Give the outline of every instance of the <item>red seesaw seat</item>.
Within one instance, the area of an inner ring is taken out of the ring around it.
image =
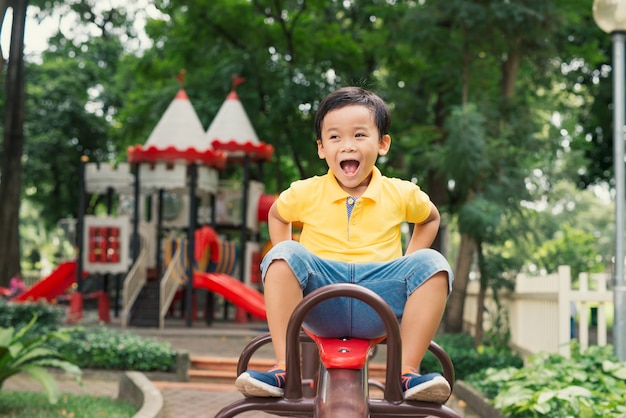
[[[327,338],[318,336],[304,329],[304,331],[318,347],[320,359],[323,365],[328,369],[342,368],[349,369],[360,369],[366,366],[368,360],[371,352],[378,344],[385,340],[385,336],[375,339],[368,340],[364,339],[344,337],[345,338]]]

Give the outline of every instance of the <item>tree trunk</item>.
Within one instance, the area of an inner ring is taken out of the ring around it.
[[[482,344],[484,332],[483,330],[484,308],[485,303],[486,287],[481,278],[480,283],[479,292],[477,298],[477,302],[476,321],[475,328],[474,343],[476,347],[480,346]]]
[[[480,274],[480,285],[477,300],[477,304],[476,319],[474,341],[477,348],[482,343],[484,334],[483,329],[485,298],[487,287],[487,277],[484,264],[484,259],[482,251],[482,244],[479,242],[476,249],[478,257],[478,261]]]
[[[426,191],[434,204],[439,208],[450,204],[447,189],[446,177],[435,169],[431,169],[428,173],[428,182]],[[435,125],[439,128],[441,132],[445,132],[444,127],[446,116],[446,104],[444,99],[445,95],[440,88],[437,96],[437,100],[435,104]],[[443,238],[447,236],[447,224],[441,223],[440,230],[435,239],[431,247],[446,255],[447,250],[447,246]],[[443,144],[446,138],[444,133],[437,141],[438,144]]]
[[[512,99],[515,93],[515,84],[521,61],[521,55],[516,52],[510,52],[507,58],[501,63],[501,72],[502,76],[501,81],[501,95],[506,98]]]
[[[2,33],[2,29],[4,25],[7,10],[8,10],[11,0],[0,0],[0,33]],[[0,44],[0,76],[4,70],[5,63],[4,56],[4,52],[2,48]]]
[[[469,279],[473,257],[476,246],[474,241],[467,234],[462,234],[458,257],[455,269],[455,278],[453,284],[451,293],[448,301],[445,322],[445,332],[450,333],[461,333],[463,330],[463,315],[467,284]]]
[[[6,77],[6,93],[4,131],[0,189],[0,286],[7,286],[11,277],[17,273],[21,273],[20,262],[19,218],[21,190],[22,157],[24,145],[24,138],[23,129],[25,110],[24,49],[24,35],[28,0],[12,0],[13,16],[9,58]]]

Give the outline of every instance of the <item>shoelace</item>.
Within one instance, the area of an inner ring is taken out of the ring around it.
[[[278,365],[274,365],[270,370],[269,368],[268,373],[272,373],[277,383],[277,387],[281,388],[285,386],[285,383],[286,373],[284,369]]]
[[[405,391],[409,388],[409,384],[413,377],[417,377],[421,376],[421,375],[412,370],[409,369],[402,372],[401,379],[402,386]]]

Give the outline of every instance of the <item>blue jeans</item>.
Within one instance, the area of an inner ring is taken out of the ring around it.
[[[431,249],[424,249],[388,262],[378,262],[356,263],[335,261],[321,258],[310,252],[297,241],[283,241],[274,246],[266,255],[261,264],[263,282],[269,266],[275,260],[282,260],[286,261],[298,280],[305,296],[320,287],[335,283],[354,283],[370,289],[382,297],[401,321],[407,298],[425,282],[435,274],[444,271],[448,273],[448,294],[451,288],[453,275],[449,262],[438,252]],[[385,335],[385,328],[378,314],[365,303],[355,299],[341,297],[330,299],[322,302],[310,311],[304,321],[304,326],[313,333],[330,338],[349,337],[369,339]]]

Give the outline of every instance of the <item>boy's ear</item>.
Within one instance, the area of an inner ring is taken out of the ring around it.
[[[389,134],[384,134],[379,143],[379,148],[378,155],[383,156],[387,154],[390,148],[391,140],[391,138]]]
[[[318,153],[318,157],[321,159],[325,159],[325,155],[323,145],[321,140],[317,140]]]

